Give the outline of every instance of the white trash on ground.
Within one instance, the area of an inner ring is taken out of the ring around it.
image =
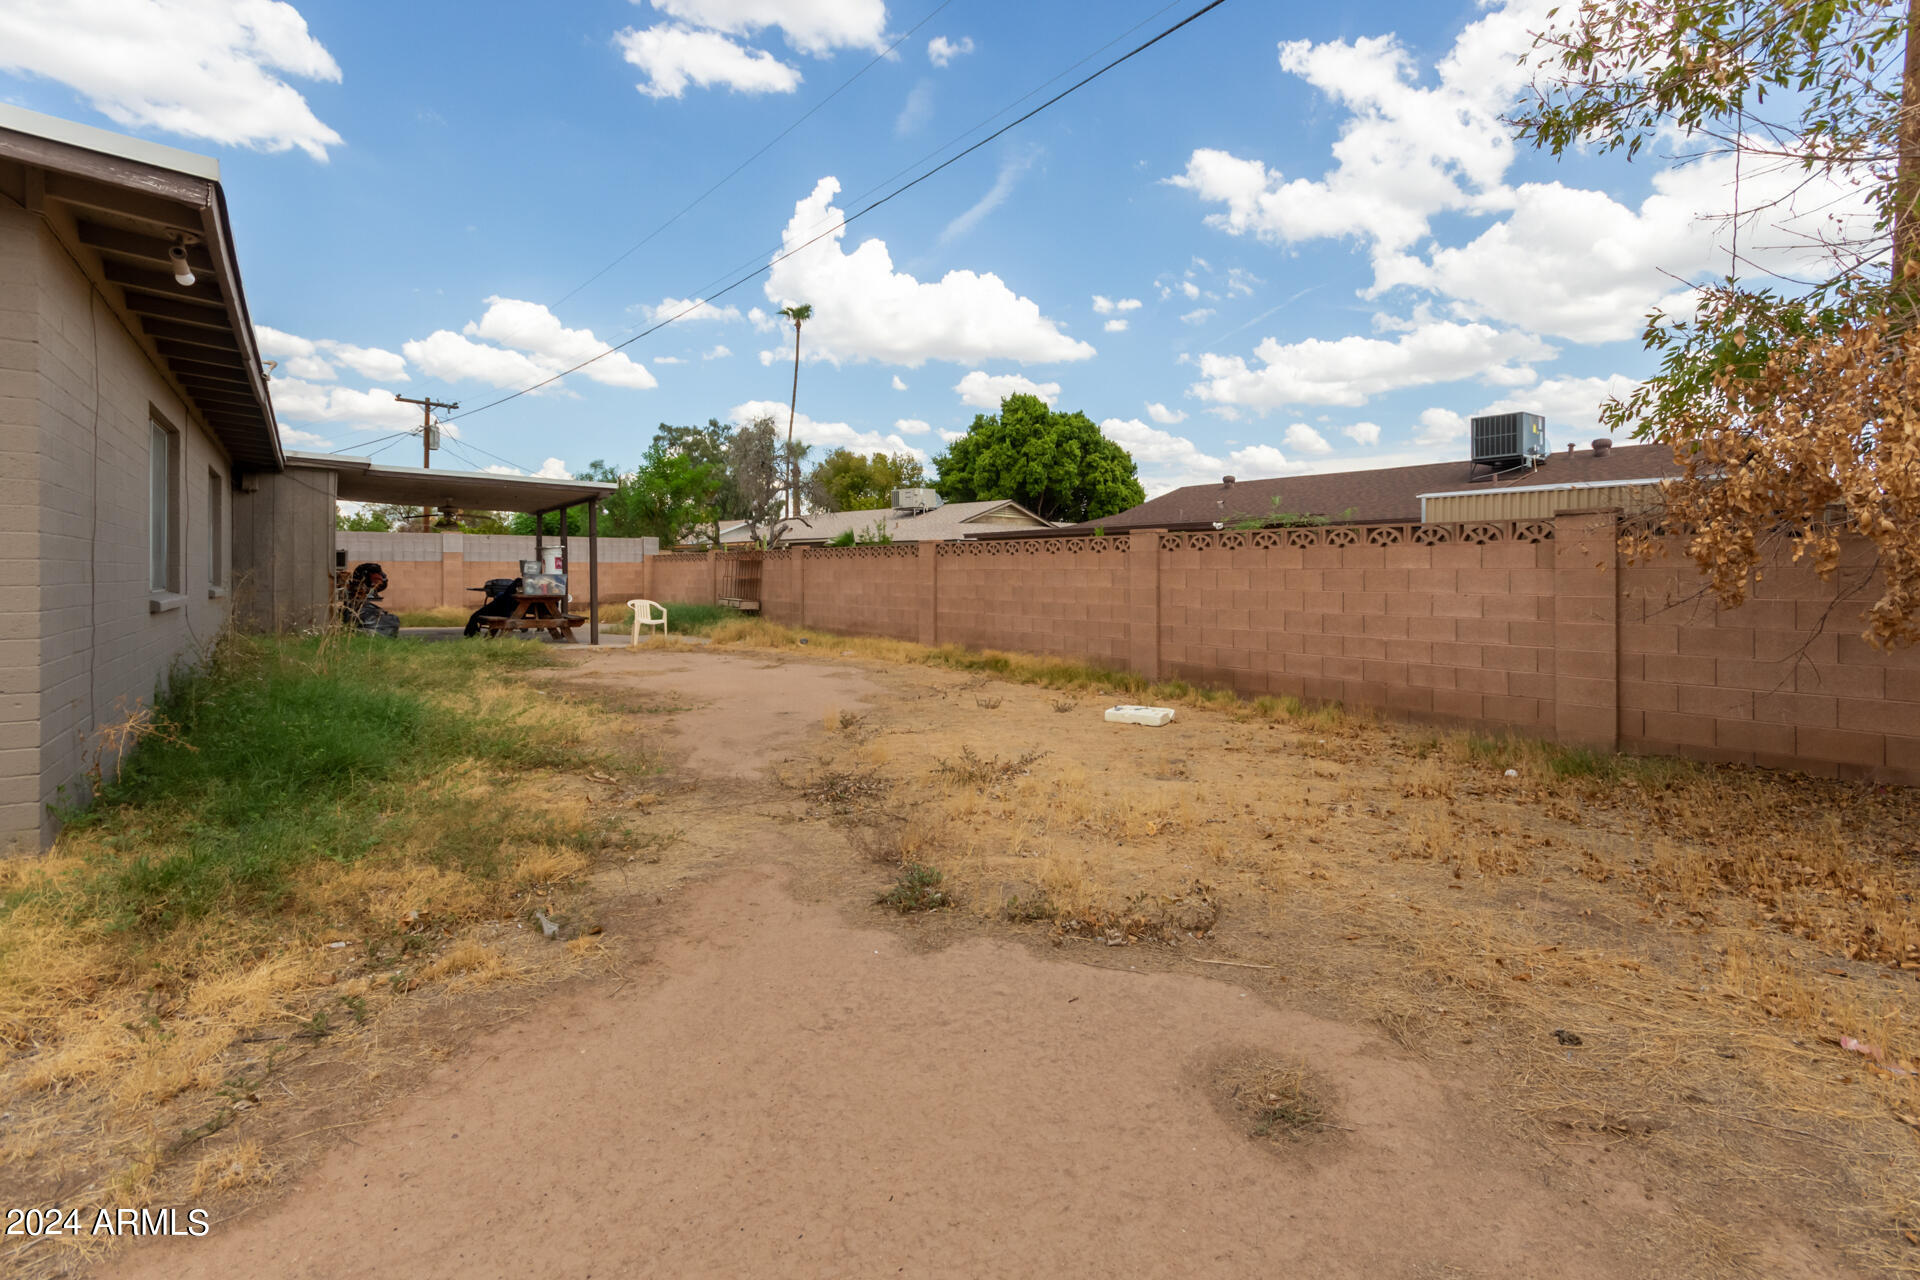
[[[1158,726],[1162,726],[1175,719],[1175,711],[1171,708],[1130,705],[1117,705],[1106,710],[1105,717],[1106,722]]]

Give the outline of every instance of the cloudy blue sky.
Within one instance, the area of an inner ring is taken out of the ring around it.
[[[1686,284],[1726,273],[1730,162],[1657,155],[1553,161],[1515,146],[1499,118],[1526,80],[1516,62],[1549,6],[1535,1],[1304,5],[1234,0],[906,194],[587,370],[491,410],[467,412],[588,357],[758,267],[1196,7],[1135,0],[1099,5],[971,0],[585,0],[571,4],[228,0],[11,0],[0,12],[0,100],[218,156],[284,437],[291,447],[369,452],[418,418],[394,393],[461,401],[441,464],[571,470],[596,457],[631,466],[657,425],[786,413],[793,343],[776,310],[805,301],[800,434],[817,445],[910,450],[928,456],[1011,389],[1083,411],[1134,452],[1150,493],[1191,482],[1463,457],[1466,418],[1494,406],[1540,410],[1557,445],[1593,436],[1596,403],[1649,370],[1637,336],[1651,306],[1686,307]],[[1744,274],[1799,265],[1797,226],[1743,231]],[[813,114],[663,231],[661,225],[810,110]],[[1741,206],[1764,204],[1770,178],[1747,174]],[[382,458],[412,460],[404,439]]]

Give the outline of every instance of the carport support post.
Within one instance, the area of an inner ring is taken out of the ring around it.
[[[535,526],[535,561],[541,560],[543,553],[544,521],[545,511],[535,511],[533,515]]]
[[[598,497],[587,502],[587,528],[589,543],[589,623],[590,645],[597,646],[599,640],[597,534]]]
[[[563,566],[563,571],[570,570],[569,553],[569,539],[570,507],[564,506],[558,509],[561,562]]]

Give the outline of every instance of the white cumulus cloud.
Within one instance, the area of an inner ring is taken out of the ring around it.
[[[626,61],[643,72],[647,78],[636,86],[642,94],[654,98],[680,98],[689,85],[704,88],[719,86],[744,94],[790,93],[802,82],[801,72],[763,50],[748,48],[715,31],[697,29],[677,23],[663,23],[650,28],[621,30],[614,38]]]
[[[914,435],[925,434],[932,430],[931,424],[923,420],[908,418],[899,418],[894,424],[896,432],[905,435]]]
[[[814,314],[806,329],[805,356],[834,363],[876,361],[915,367],[932,358],[967,364],[1002,358],[1029,364],[1079,360],[1095,355],[1092,345],[1067,336],[1029,299],[1016,295],[997,275],[956,269],[937,281],[924,282],[895,269],[884,241],[870,238],[846,253],[843,214],[830,203],[840,184],[830,177],[821,179],[809,196],[798,202],[784,235],[784,248],[793,255],[775,263],[765,284],[766,297],[778,307],[793,299],[812,303]],[[831,234],[802,250],[798,247],[830,225]]]
[[[1499,206],[1516,143],[1499,116],[1526,79],[1516,56],[1530,47],[1529,24],[1538,24],[1540,4],[1508,4],[1467,27],[1437,67],[1437,83],[1422,86],[1412,55],[1391,35],[1318,44],[1298,39],[1279,45],[1280,65],[1344,107],[1350,114],[1333,149],[1334,166],[1319,178],[1291,178],[1257,160],[1205,148],[1192,152],[1186,170],[1168,181],[1224,208],[1206,220],[1221,230],[1283,243],[1353,235],[1388,251],[1403,248],[1427,234],[1432,216],[1447,211],[1481,211]]]
[[[778,28],[790,46],[802,54],[821,57],[839,48],[863,48],[878,52],[885,48],[886,10],[884,0],[650,0],[655,10],[685,23],[731,35],[752,37],[769,28]]]
[[[1128,320],[1121,318],[1106,320],[1103,326],[1103,331],[1111,333],[1125,332],[1129,326]]]
[[[935,36],[928,42],[927,51],[930,62],[937,67],[946,67],[957,57],[972,53],[976,47],[972,38],[964,36],[957,41],[950,40],[944,36]]]
[[[1128,312],[1139,309],[1143,304],[1139,298],[1123,298],[1116,300],[1103,295],[1095,294],[1092,299],[1093,310],[1098,314],[1105,315]]]
[[[400,354],[380,348],[359,346],[324,338],[317,343],[334,360],[364,377],[379,380],[406,382],[410,380],[405,370],[405,360]]]
[[[367,390],[318,386],[306,380],[288,377],[275,379],[270,387],[276,418],[341,425],[354,429],[390,432],[418,427],[420,422],[419,406],[397,402],[392,391],[379,388]]]
[[[1102,433],[1129,452],[1139,469],[1141,482],[1150,497],[1187,485],[1219,482],[1228,465],[1220,459],[1203,451],[1190,439],[1151,426],[1137,419],[1110,418],[1099,423]]]
[[[717,305],[700,298],[679,298],[667,297],[652,306],[640,304],[637,310],[651,322],[656,323],[678,317],[676,323],[703,322],[736,322],[743,319],[742,313],[732,305]]]
[[[275,153],[295,148],[322,162],[343,139],[321,121],[287,78],[338,84],[343,75],[333,57],[310,33],[303,15],[293,5],[265,0],[10,0],[0,7],[0,70],[52,80],[73,88],[106,117],[127,128],[151,128]]]
[[[400,355],[380,348],[364,347],[329,339],[312,340],[256,323],[254,327],[256,341],[263,356],[279,361],[278,377],[310,381],[334,381],[337,377],[336,364],[344,366],[365,377],[375,380],[405,382],[410,380],[405,370],[405,361]]]
[[[909,389],[908,385],[899,375],[895,374],[891,380],[891,388],[896,391],[906,391]]]
[[[278,427],[279,436],[284,447],[299,450],[331,450],[334,444],[330,439],[314,433],[290,427],[283,424]]]
[[[1157,402],[1148,402],[1145,406],[1149,417],[1158,425],[1172,425],[1182,422],[1189,416],[1185,411],[1168,408],[1165,404]]]
[[[954,388],[966,405],[997,413],[1005,397],[1016,394],[1034,395],[1051,406],[1057,401],[1061,390],[1060,384],[1055,382],[1039,383],[1018,374],[991,375],[978,370],[967,373]]]
[[[926,461],[928,456],[924,450],[906,440],[900,432],[884,433],[858,430],[847,423],[816,421],[804,413],[794,415],[794,439],[821,448],[845,447],[861,453],[907,453]],[[783,439],[790,407],[783,401],[751,400],[732,407],[729,420],[737,424],[747,423],[763,417],[771,417],[779,424]]]
[[[1268,478],[1300,470],[1287,459],[1281,448],[1269,445],[1253,445],[1235,451],[1230,455],[1233,462],[1240,470],[1235,479]]]
[[[1323,455],[1332,452],[1332,445],[1313,427],[1305,423],[1296,422],[1290,425],[1284,434],[1283,441],[1286,446],[1303,453]]]
[[[1352,335],[1334,340],[1310,339],[1288,345],[1268,337],[1254,348],[1261,365],[1252,367],[1242,356],[1200,355],[1201,380],[1192,385],[1191,394],[1216,404],[1268,410],[1291,404],[1362,405],[1373,396],[1400,389],[1472,378],[1502,386],[1527,385],[1537,376],[1529,366],[1557,354],[1551,346],[1533,335],[1472,323],[1428,321],[1390,340]]]
[[[727,358],[733,354],[731,350],[723,344],[717,344],[702,354],[702,360],[713,360]]]
[[[1362,422],[1342,428],[1342,433],[1360,445],[1370,447],[1378,444],[1381,433],[1380,425],[1370,422]]]
[[[552,376],[606,349],[589,329],[568,329],[542,304],[495,296],[487,298],[488,308],[479,321],[467,323],[459,334],[445,329],[402,345],[406,359],[430,376],[447,381],[475,380],[502,387],[529,384]],[[646,367],[617,351],[582,369],[580,375],[602,384],[639,390],[653,389],[658,383]]]

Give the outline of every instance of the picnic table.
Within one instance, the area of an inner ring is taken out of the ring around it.
[[[503,616],[486,616],[476,620],[490,638],[508,631],[546,630],[555,641],[575,642],[573,629],[587,622],[585,614],[570,614],[565,611],[565,597],[553,595],[528,595],[512,593],[504,597],[514,602],[511,612]]]

